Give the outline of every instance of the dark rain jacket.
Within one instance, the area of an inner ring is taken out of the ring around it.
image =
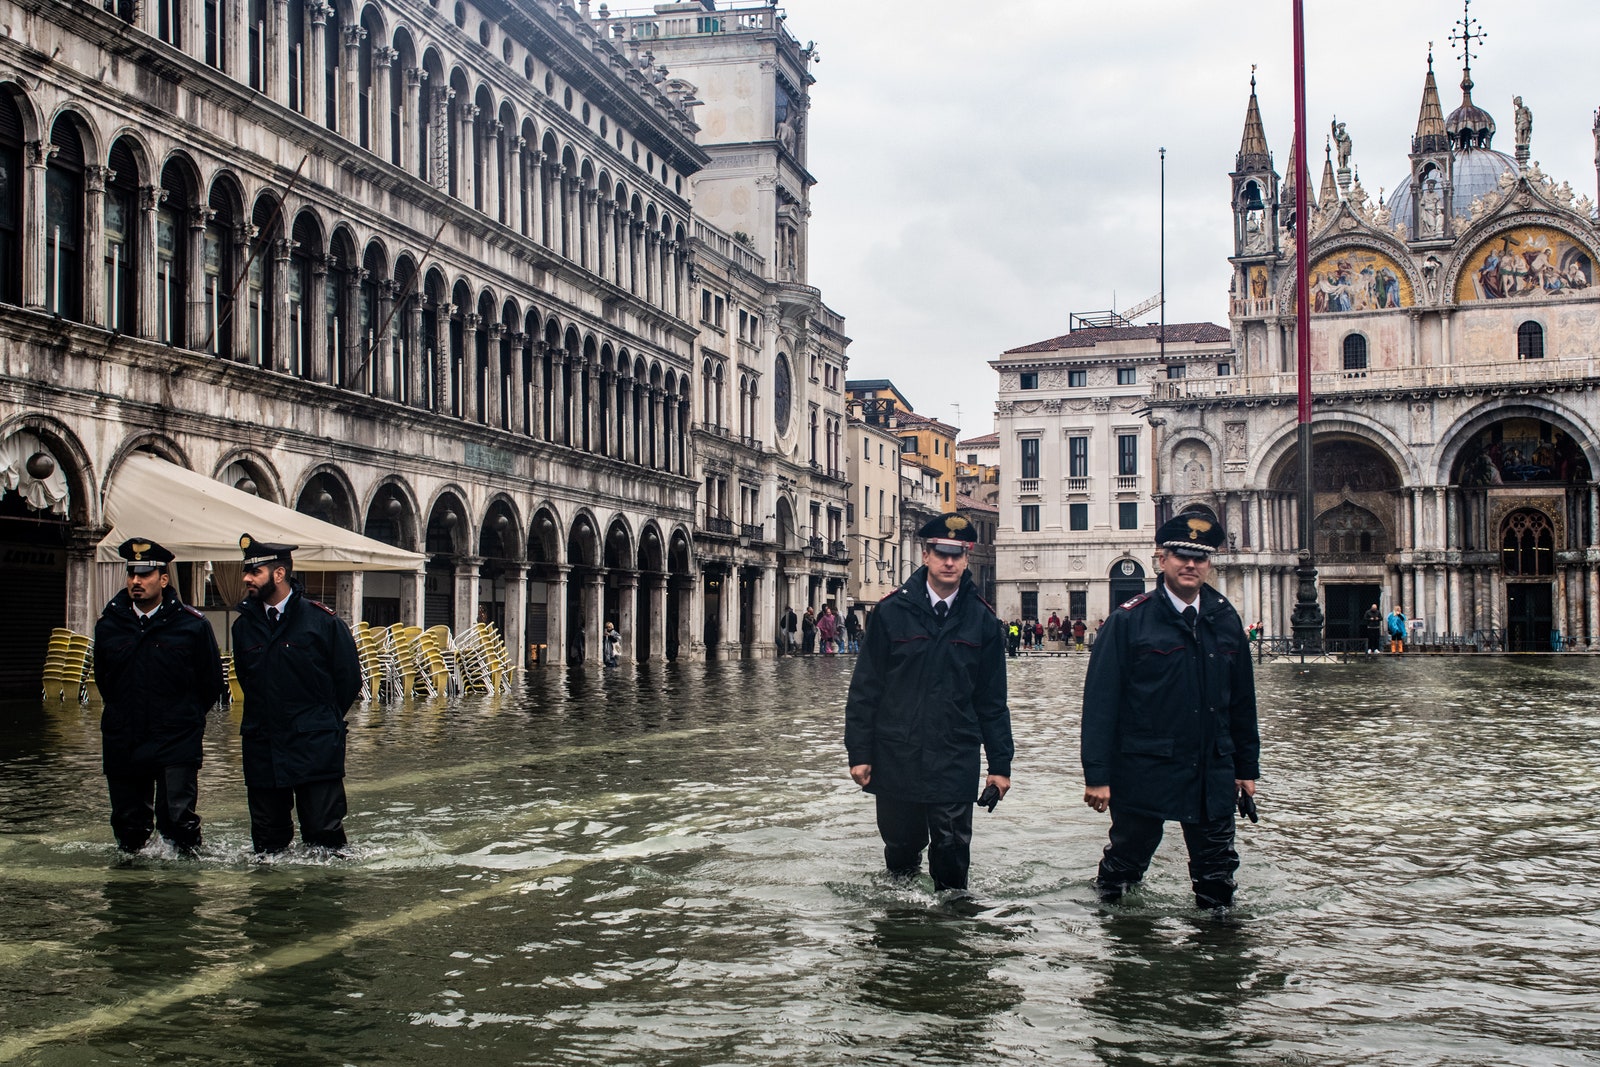
[[[1014,750],[1007,699],[1004,627],[964,574],[951,611],[942,622],[934,612],[927,592],[926,567],[921,567],[903,586],[880,602],[863,637],[847,700],[845,738],[849,765],[871,764],[869,792],[896,800],[925,803],[973,802],[979,790],[979,746],[988,758],[988,773],[1009,777]]]
[[[247,786],[257,788],[281,788],[344,777],[346,734],[345,714],[360,692],[361,668],[354,640],[347,625],[328,607],[306,597],[298,581],[290,581],[294,591],[276,628],[270,624],[263,603],[251,597],[241,603],[232,629],[235,671],[244,695],[241,735],[244,772]]]
[[[1229,815],[1235,804],[1235,781],[1259,778],[1259,741],[1253,673],[1242,623],[1228,600],[1208,585],[1202,586],[1193,633],[1174,607],[1159,577],[1156,589],[1123,603],[1106,621],[1093,646],[1085,684],[1081,728],[1081,755],[1086,786],[1110,786],[1113,809],[1184,822],[1212,821]]]
[[[101,723],[104,773],[114,775],[173,765],[200,765],[206,715],[222,691],[224,680],[219,651],[211,625],[200,611],[182,604],[170,586],[154,616],[142,629],[127,590],[118,593],[105,608],[95,627],[94,675],[104,703]]]

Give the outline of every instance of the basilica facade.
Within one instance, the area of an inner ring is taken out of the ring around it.
[[[1205,511],[1223,520],[1230,536],[1214,579],[1248,620],[1260,618],[1268,634],[1289,634],[1298,543],[1296,314],[1311,316],[1315,560],[1329,638],[1355,637],[1368,606],[1402,606],[1425,637],[1446,636],[1488,647],[1533,650],[1600,645],[1600,495],[1594,476],[1600,460],[1600,290],[1595,287],[1600,238],[1593,201],[1530,164],[1531,114],[1519,96],[1512,117],[1513,153],[1499,150],[1495,118],[1473,101],[1470,63],[1462,69],[1459,105],[1446,113],[1429,56],[1414,136],[1393,157],[1408,172],[1387,201],[1374,202],[1353,175],[1350,133],[1335,124],[1314,203],[1294,203],[1292,157],[1282,180],[1275,171],[1253,84],[1230,190],[1234,235],[1230,375],[1158,380],[1149,416],[1158,436],[1157,521],[1181,511]],[[1295,307],[1295,241],[1308,241],[1310,308]],[[1558,137],[1586,137],[1591,130],[1561,130]]]
[[[759,199],[765,187],[800,188],[810,60],[772,6],[748,5],[725,17],[707,0],[625,23],[573,0],[109,0],[0,3],[0,374],[0,551],[28,610],[7,612],[2,687],[32,685],[51,625],[85,632],[122,579],[102,543],[113,533],[120,472],[140,453],[416,556],[414,569],[312,569],[307,584],[347,619],[462,627],[485,615],[502,625],[510,646],[560,658],[596,648],[603,620],[617,621],[637,659],[765,654],[781,586],[842,586],[847,559],[803,552],[797,517],[844,513],[844,479],[821,428],[843,424],[844,323],[804,281],[804,211]],[[720,57],[756,126],[712,135],[696,121],[695,107],[717,104],[716,92],[671,71],[650,49],[656,39],[675,40],[679,58]],[[766,204],[770,218],[734,234],[694,215],[696,183],[732,139],[754,160],[718,181],[718,195]],[[182,594],[226,622],[237,555],[181,564]],[[759,495],[730,536],[726,498],[706,499],[708,451]],[[711,584],[741,573],[753,591],[732,603]],[[197,506],[173,479],[169,508]]]

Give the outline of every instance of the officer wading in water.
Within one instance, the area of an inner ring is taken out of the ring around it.
[[[1132,598],[1113,611],[1093,645],[1084,691],[1081,738],[1086,804],[1098,812],[1111,811],[1110,839],[1098,868],[1096,887],[1100,900],[1112,904],[1140,882],[1161,839],[1166,820],[1182,824],[1196,904],[1205,909],[1231,906],[1239,860],[1235,848],[1234,809],[1251,812],[1259,770],[1259,742],[1253,673],[1241,619],[1226,599],[1206,583],[1213,553],[1224,542],[1222,527],[1199,515],[1182,514],[1163,524],[1156,534],[1158,578],[1155,590]]]
[[[347,841],[342,821],[347,809],[344,786],[346,734],[345,715],[361,690],[361,667],[351,631],[332,609],[305,596],[300,582],[292,577],[294,546],[258,542],[248,534],[241,537],[243,580],[247,593],[232,628],[235,671],[243,691],[242,752],[253,845],[258,855],[284,851],[293,840],[292,814],[297,810],[303,844],[339,850]]]
[[[917,875],[926,846],[935,889],[963,891],[967,888],[974,802],[978,790],[980,745],[988,758],[987,783],[996,802],[1009,789],[1013,746],[1007,699],[1004,628],[967,575],[968,550],[976,540],[976,530],[957,513],[933,519],[918,531],[925,544],[922,565],[900,589],[880,601],[863,636],[847,700],[845,738],[851,779],[876,798],[877,819],[888,872],[906,879]]]
[[[137,853],[148,841],[152,827],[185,856],[201,847],[201,820],[197,812],[197,781],[206,716],[225,684],[213,628],[201,612],[182,603],[170,585],[169,568],[174,553],[153,541],[132,537],[117,548],[126,565],[126,587],[108,603],[95,627],[94,674],[102,699],[103,770],[107,778],[111,807],[111,823],[119,850]]]

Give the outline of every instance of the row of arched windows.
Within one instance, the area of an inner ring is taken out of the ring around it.
[[[379,6],[367,4],[356,19],[353,8],[320,0],[289,0],[278,25],[271,0],[154,0],[152,33],[172,47],[188,52],[264,94],[606,280],[681,318],[685,312],[686,218],[656,203],[649,188],[657,161],[650,152],[641,167],[637,143],[630,159],[622,154],[623,132],[615,131],[616,155],[607,163],[591,150],[539,126],[532,117],[537,88],[531,84],[516,91],[498,90],[457,63],[448,67],[442,48],[419,43],[407,26],[389,31]],[[125,0],[101,0],[107,11],[132,22],[139,8]],[[197,3],[202,24],[190,35],[183,28]],[[602,118],[599,144],[611,147]],[[545,93],[554,91],[553,77],[546,76]]]
[[[1344,338],[1342,345],[1342,369],[1350,376],[1364,376],[1369,366],[1368,342],[1364,335],[1353,333]],[[1539,323],[1530,320],[1520,324],[1517,330],[1517,359],[1541,359],[1545,357],[1545,346],[1544,329]]]
[[[0,267],[0,302],[34,304],[62,317],[144,337],[656,469],[686,473],[689,375],[538,312],[430,268],[421,279],[411,253],[394,256],[375,238],[361,247],[349,226],[327,228],[316,210],[305,207],[286,219],[284,203],[263,192],[247,207],[242,182],[226,170],[216,174],[203,194],[198,170],[185,154],[174,153],[154,175],[141,144],[128,135],[115,140],[103,166],[87,162],[83,117],[69,110],[56,117],[44,157],[40,198],[27,192],[19,164],[28,148],[16,98],[0,85]],[[44,231],[30,247],[25,240],[26,209],[42,200]],[[41,269],[25,269],[31,254]]]

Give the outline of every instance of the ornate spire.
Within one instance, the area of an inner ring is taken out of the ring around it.
[[[1470,17],[1470,0],[1464,0],[1464,16],[1457,23],[1460,32],[1452,32],[1450,42],[1459,44],[1462,50],[1463,70],[1461,85],[1463,97],[1461,105],[1445,119],[1445,131],[1452,144],[1461,149],[1490,148],[1496,124],[1488,113],[1473,103],[1470,92],[1474,86],[1470,71],[1473,42],[1485,40],[1486,34],[1475,27],[1479,21]]]
[[[1252,65],[1251,89],[1240,147],[1236,160],[1236,173],[1269,170],[1271,166],[1270,155],[1259,110],[1256,89],[1255,69]]]
[[[1416,131],[1413,139],[1412,154],[1449,150],[1449,139],[1446,131],[1433,68],[1432,42],[1429,43],[1428,66]]]
[[[1337,208],[1340,200],[1339,190],[1335,177],[1332,159],[1332,146],[1330,141],[1326,147],[1325,163],[1317,206],[1319,211],[1328,212]]]

